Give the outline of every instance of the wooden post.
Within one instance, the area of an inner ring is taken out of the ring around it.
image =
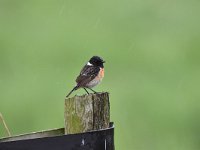
[[[109,127],[110,119],[110,112],[109,95],[106,91],[105,93],[99,93],[86,95],[80,96],[73,96],[75,97],[65,99],[65,134],[69,134],[80,133],[88,131],[103,129],[107,128]]]

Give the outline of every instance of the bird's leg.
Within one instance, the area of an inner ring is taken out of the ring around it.
[[[89,89],[95,93],[96,95],[97,92],[90,88],[87,89]]]
[[[85,87],[84,89],[87,93],[88,95],[89,93],[86,89]]]

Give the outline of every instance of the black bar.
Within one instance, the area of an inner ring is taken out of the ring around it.
[[[34,139],[30,139],[14,141],[4,142],[0,142],[0,150],[114,150],[114,127],[112,126],[112,127],[107,129],[83,133],[75,134],[65,135],[50,137],[38,138]]]

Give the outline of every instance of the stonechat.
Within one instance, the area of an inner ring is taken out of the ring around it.
[[[76,79],[76,85],[69,93],[66,97],[69,97],[72,92],[80,88],[83,88],[88,94],[90,93],[86,90],[89,89],[95,93],[96,93],[92,88],[97,85],[101,82],[104,76],[104,65],[103,65],[105,62],[101,57],[97,56],[93,56],[82,69],[79,75]]]

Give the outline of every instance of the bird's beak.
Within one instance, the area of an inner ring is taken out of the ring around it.
[[[103,61],[104,64],[106,61]]]

